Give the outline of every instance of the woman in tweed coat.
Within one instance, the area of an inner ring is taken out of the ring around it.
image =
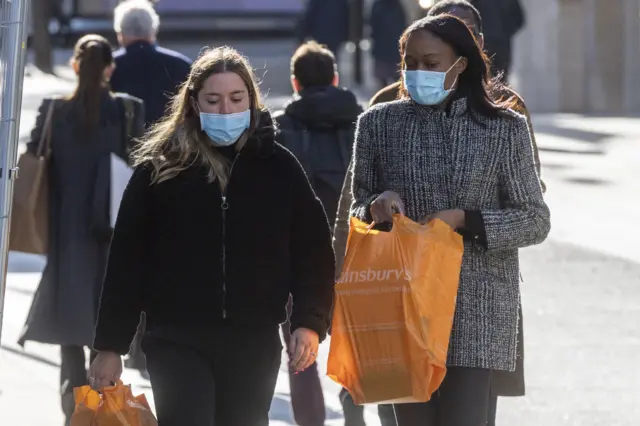
[[[544,202],[534,160],[531,137],[525,117],[510,109],[512,100],[498,103],[489,95],[496,89],[489,76],[489,63],[467,26],[461,21],[449,15],[423,18],[411,25],[400,40],[404,81],[400,100],[375,106],[362,115],[358,122],[354,155],[352,214],[364,220],[389,221],[393,212],[401,212],[413,220],[424,222],[436,218],[446,222],[465,236],[465,246],[456,311],[450,344],[447,375],[440,389],[428,403],[395,405],[398,426],[486,426],[491,370],[511,371],[515,370],[519,302],[520,298],[518,248],[541,243],[550,230],[549,211]],[[438,87],[433,83],[442,77]]]

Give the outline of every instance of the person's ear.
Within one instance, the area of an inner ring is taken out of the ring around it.
[[[334,73],[334,77],[332,83],[332,84],[334,87],[338,87],[339,85],[339,81],[340,81],[339,77],[339,73],[337,71]]]
[[[301,92],[303,88],[302,86],[296,78],[292,75],[291,76],[291,82],[292,88],[295,93],[299,93]]]
[[[456,70],[456,74],[459,75],[463,73],[467,68],[468,64],[468,59],[465,57],[460,57],[460,58],[454,68]]]
[[[72,68],[76,75],[79,75],[79,65],[78,61],[74,60],[72,60],[71,63]]]
[[[480,48],[483,50],[484,50],[484,34],[482,33],[480,33],[477,38],[478,43]]]
[[[105,81],[109,81],[115,69],[115,64],[113,64],[108,66],[107,66],[103,72],[103,76],[105,80]]]
[[[192,107],[197,117],[200,113],[200,109],[197,100],[196,96],[192,94],[192,95],[189,96],[189,101],[191,104]]]

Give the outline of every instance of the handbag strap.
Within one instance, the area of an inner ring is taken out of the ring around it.
[[[52,122],[52,118],[55,104],[56,100],[52,98],[48,107],[44,125],[43,130],[41,133],[39,142],[38,146],[37,155],[39,157],[45,156],[47,158],[49,157],[51,150]]]

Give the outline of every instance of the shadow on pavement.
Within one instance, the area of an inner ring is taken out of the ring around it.
[[[47,365],[53,367],[59,368],[60,364],[52,361],[48,359],[25,351],[21,349],[16,348],[4,345],[0,345],[0,349],[18,356]]]
[[[575,140],[583,142],[594,143],[603,143],[608,138],[615,136],[614,134],[601,132],[589,131],[582,129],[556,126],[547,124],[537,124],[539,125],[534,125],[535,133],[541,133]]]
[[[565,171],[569,170],[573,167],[567,164],[549,163],[551,164],[542,164],[543,171],[544,170]]]
[[[564,179],[566,182],[580,185],[593,186],[610,186],[614,183],[603,179],[595,178],[590,178],[573,177]]]
[[[551,147],[546,146],[544,147],[539,147],[539,151],[543,152],[558,153],[562,154],[585,155],[605,155],[606,151],[601,149],[585,150],[578,150],[565,148],[561,148]]]

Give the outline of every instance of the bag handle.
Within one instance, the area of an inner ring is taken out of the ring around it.
[[[41,133],[37,151],[36,155],[39,157],[43,156],[48,159],[50,155],[51,149],[52,123],[52,119],[56,100],[52,98],[48,107],[44,125]]]
[[[365,238],[370,235],[374,228],[378,223],[373,221],[364,228],[366,232],[365,232],[363,236],[356,246],[349,248],[349,242],[351,233],[351,229],[347,241],[347,247],[345,251],[345,259],[347,258],[350,252],[358,249],[363,243]],[[352,257],[348,263],[343,263],[343,270],[349,268],[353,260]],[[393,226],[391,231],[388,233],[390,234],[396,230],[397,226]],[[394,225],[398,218],[394,214]],[[341,270],[340,277],[343,275]]]

